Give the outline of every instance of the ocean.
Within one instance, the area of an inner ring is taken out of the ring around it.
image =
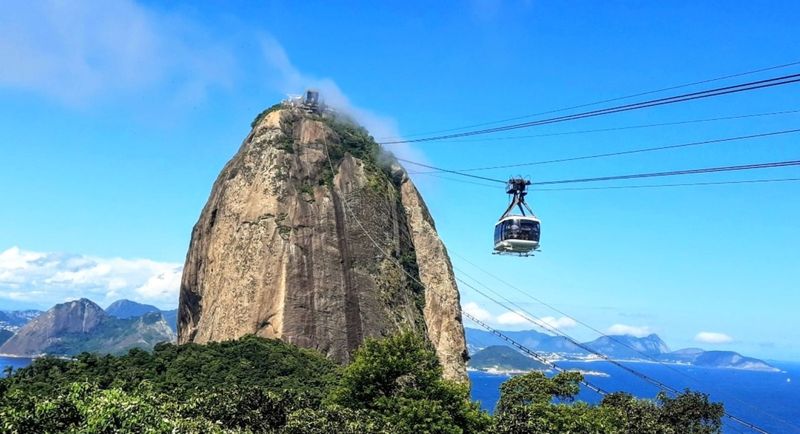
[[[800,434],[800,363],[772,362],[782,372],[764,372],[723,369],[714,369],[675,365],[662,365],[654,363],[626,362],[625,365],[644,373],[676,389],[688,388],[710,394],[712,400],[723,402],[729,413],[755,424],[772,433],[791,433]],[[604,373],[609,376],[586,376],[589,382],[607,391],[626,391],[640,397],[653,398],[658,392],[657,388],[607,362],[560,362],[561,367]],[[469,375],[472,382],[472,398],[480,403],[485,410],[492,411],[499,396],[499,385],[510,377],[471,371]],[[27,366],[32,359],[0,357],[0,369],[9,365],[15,368]],[[724,433],[751,432],[726,418]],[[588,402],[598,402],[601,397],[589,390],[582,390],[578,398]]]
[[[10,366],[14,369],[16,369],[28,366],[32,361],[34,359],[26,358],[12,358],[4,357],[0,356],[0,370],[2,370],[9,366]]]
[[[765,372],[706,368],[638,362],[625,362],[624,364],[678,390],[688,388],[710,394],[711,400],[723,402],[728,413],[752,423],[771,433],[800,433],[800,363],[769,362],[783,372]],[[586,376],[587,381],[607,391],[626,391],[638,397],[654,398],[659,391],[656,387],[609,363],[598,362],[561,362],[558,366],[586,371],[602,372],[609,376]],[[472,383],[472,398],[480,403],[485,410],[492,411],[499,396],[499,386],[510,376],[489,374],[481,372],[469,372]],[[726,433],[752,432],[727,418],[723,418]],[[579,399],[594,403],[602,399],[594,392],[585,388],[579,395]]]

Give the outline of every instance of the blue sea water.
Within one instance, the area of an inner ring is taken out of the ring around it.
[[[676,389],[688,388],[710,394],[711,400],[723,402],[727,412],[754,424],[771,433],[800,433],[800,363],[771,363],[783,372],[762,372],[727,369],[718,369],[650,363],[625,362],[624,365],[646,374]],[[659,391],[656,387],[607,362],[560,362],[560,367],[607,373],[609,377],[595,376],[585,376],[589,382],[607,391],[626,391],[638,397],[654,398]],[[480,372],[469,372],[472,383],[472,398],[480,402],[484,409],[492,411],[499,396],[499,386],[510,376],[488,374]],[[752,432],[725,417],[725,433]],[[581,391],[579,399],[589,402],[598,402],[601,398],[594,392],[587,389]]]
[[[644,373],[676,389],[688,388],[710,394],[712,400],[723,402],[729,413],[753,423],[772,433],[791,433],[800,434],[800,363],[771,363],[783,371],[778,373],[722,369],[716,369],[649,363],[626,362],[625,365]],[[654,398],[658,391],[656,387],[607,362],[560,362],[560,367],[606,373],[609,377],[587,376],[589,382],[607,391],[626,391],[642,398]],[[472,383],[472,398],[480,402],[484,409],[492,411],[499,396],[499,386],[510,377],[505,375],[496,375],[479,372],[469,372]],[[0,369],[10,365],[16,369],[29,365],[32,359],[0,357]],[[751,432],[726,418],[724,431],[728,433]],[[580,392],[579,399],[590,402],[598,402],[601,398],[595,393],[587,389]]]
[[[32,361],[34,359],[26,358],[16,358],[0,357],[0,370],[4,369],[10,365],[13,369],[16,369],[28,366]]]

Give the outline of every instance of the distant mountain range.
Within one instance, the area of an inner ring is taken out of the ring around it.
[[[627,335],[604,336],[581,345],[615,360],[657,361],[667,363],[681,363],[695,366],[770,371],[778,371],[778,369],[761,360],[744,356],[732,351],[707,351],[697,348],[689,348],[675,351],[671,351],[664,341],[655,334],[640,338]],[[597,358],[598,357],[560,336],[554,336],[531,330],[525,331],[503,331],[503,333],[523,345],[552,359],[567,359],[576,360]],[[506,342],[493,334],[482,330],[466,328],[465,332],[469,351],[474,356],[481,354],[482,358],[502,355],[485,354],[485,351],[498,352],[497,346],[507,346]],[[521,365],[516,365],[508,369],[524,370]]]
[[[177,335],[177,309],[167,310],[168,311],[161,310],[154,306],[140,303],[125,299],[114,302],[105,309],[106,313],[111,316],[122,319],[134,318],[148,313],[157,312],[161,313],[165,320]]]
[[[86,351],[116,353],[135,347],[149,349],[159,342],[176,340],[177,309],[163,311],[154,306],[127,300],[117,300],[104,310],[88,298],[56,305],[46,312],[34,310],[12,311],[0,311],[0,354],[27,356],[43,354],[71,355]],[[626,335],[604,336],[582,345],[615,360],[636,360],[686,364],[703,367],[774,371],[778,370],[765,362],[730,351],[708,351],[698,348],[689,348],[672,351],[658,335],[652,334],[641,338]],[[530,370],[543,368],[540,363],[518,352],[492,333],[477,329],[465,328],[466,339],[471,358],[469,365],[472,369]],[[531,330],[521,331],[502,331],[505,335],[551,359],[567,359],[576,360],[597,358],[589,352],[560,336],[555,336]]]
[[[109,313],[90,300],[81,299],[57,305],[45,312],[41,312],[23,323],[21,319],[25,315],[18,312],[3,312],[4,318],[14,318],[17,324],[22,323],[17,329],[13,330],[13,335],[8,336],[9,330],[0,333],[0,354],[19,356],[34,356],[43,354],[64,355],[73,355],[84,351],[106,353],[119,353],[135,347],[149,349],[159,342],[175,341],[175,311],[166,311],[167,316],[156,308],[125,300],[118,301],[109,306]]]

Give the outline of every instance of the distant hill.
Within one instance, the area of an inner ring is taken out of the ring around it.
[[[522,331],[503,331],[503,333],[525,346],[532,348],[536,348],[537,351],[546,352],[570,354],[586,354],[586,352],[563,337],[550,335],[532,330],[526,330]],[[484,348],[495,345],[503,346],[508,344],[503,340],[487,331],[470,328],[465,328],[465,334],[468,348],[470,353],[474,353]]]
[[[599,353],[618,360],[633,360],[658,361],[670,363],[684,363],[703,367],[740,369],[770,371],[779,371],[762,360],[743,356],[733,351],[708,351],[698,348],[687,348],[671,352],[665,342],[656,333],[640,338],[628,335],[620,335],[604,336],[590,342],[581,344]],[[563,337],[550,335],[531,330],[501,332],[523,345],[538,352],[555,354],[566,359],[579,359],[592,354],[573,344]],[[506,342],[489,332],[465,327],[468,348],[473,357],[483,349],[494,346],[507,346]]]
[[[655,334],[651,334],[648,336],[640,338],[627,335],[620,335],[604,336],[590,342],[586,343],[586,346],[609,357],[619,359],[640,359],[646,357],[657,357],[671,351],[660,337]]]
[[[547,366],[531,358],[524,355],[508,346],[500,345],[494,345],[483,349],[472,355],[468,363],[468,367],[473,369],[486,370],[526,371],[547,369]]]
[[[4,330],[15,331],[43,312],[36,310],[17,310],[15,311],[0,311],[0,330]]]
[[[141,316],[147,313],[156,312],[161,312],[158,308],[154,306],[140,303],[125,299],[121,299],[114,302],[105,309],[105,312],[109,315],[117,318],[124,319]]]
[[[148,313],[156,312],[160,312],[171,329],[177,334],[177,309],[164,311],[154,306],[125,299],[121,299],[108,306],[104,311],[109,315],[117,318],[124,319],[138,317]]]
[[[716,368],[727,368],[766,371],[776,372],[780,370],[759,359],[743,356],[741,354],[731,351],[706,351],[696,348],[688,348],[662,355],[660,359],[664,361],[688,363],[696,366]]]
[[[59,304],[29,322],[0,346],[0,353],[27,356],[43,354],[72,355],[85,351],[107,353],[119,353],[135,347],[150,349],[158,342],[172,342],[175,338],[175,334],[159,312],[152,312],[136,318],[120,319],[109,315],[98,305],[87,299],[80,300]]]

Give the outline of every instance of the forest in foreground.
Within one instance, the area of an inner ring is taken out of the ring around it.
[[[249,336],[233,341],[196,345],[159,344],[152,352],[133,350],[122,356],[82,354],[73,359],[41,358],[28,367],[6,373],[0,384],[0,433],[374,433],[546,433],[569,432],[592,433],[720,433],[723,404],[709,402],[707,395],[688,390],[674,397],[662,393],[647,401],[622,392],[608,394],[597,406],[575,400],[583,377],[575,371],[550,376],[538,371],[510,378],[501,387],[501,395],[493,415],[481,410],[478,403],[470,400],[468,385],[442,380],[442,370],[431,344],[414,333],[408,332],[385,338],[366,340],[349,365],[339,366],[318,353],[279,341]]]

